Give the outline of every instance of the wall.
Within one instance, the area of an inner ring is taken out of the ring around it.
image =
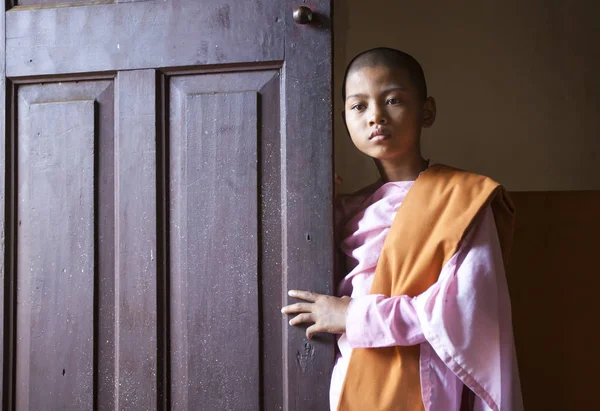
[[[566,2],[534,0],[432,2],[384,0],[349,0],[335,2],[334,30],[335,130],[336,170],[344,179],[341,192],[353,191],[378,178],[373,162],[354,149],[341,121],[341,82],[346,64],[357,53],[371,47],[384,46],[399,48],[415,56],[424,67],[430,92],[437,99],[438,115],[435,126],[423,132],[423,150],[426,157],[490,176],[502,182],[510,190],[577,190],[600,189],[600,46],[599,2],[592,0]]]

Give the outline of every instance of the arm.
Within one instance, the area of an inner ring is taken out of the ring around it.
[[[426,341],[421,328],[415,306],[415,299],[405,295],[396,297],[387,297],[383,295],[368,295],[352,299],[349,305],[346,316],[346,336],[351,348],[366,348],[385,347],[401,345],[416,345]]]
[[[391,297],[376,294],[372,294],[351,299],[345,299],[342,305],[338,298],[305,291],[291,290],[288,295],[307,301],[286,306],[281,311],[286,314],[299,314],[290,321],[290,325],[299,325],[306,322],[312,322],[317,323],[307,331],[308,339],[315,332],[329,332],[340,334],[345,332],[349,343],[352,348],[372,348],[405,345],[416,345],[426,341],[421,326],[417,309],[421,306],[420,302],[427,300],[432,293],[439,288],[439,283],[450,277],[451,281],[457,280],[460,269],[456,264],[457,257],[463,258],[471,249],[473,232],[467,236],[456,255],[443,267],[438,282],[424,293],[415,297],[410,297],[406,295]],[[479,223],[471,231],[479,232]],[[469,270],[470,266],[462,267],[462,271]]]
[[[475,277],[480,275],[477,260],[489,260],[494,256],[490,249],[491,243],[490,232],[481,228],[486,216],[485,213],[466,236],[459,249],[453,257],[442,269],[438,282],[431,287],[422,294],[414,297],[402,296],[387,297],[383,295],[370,295],[354,298],[349,305],[346,318],[346,335],[351,348],[369,348],[414,345],[427,341],[422,329],[418,311],[434,309],[434,305],[441,304],[437,308],[441,309],[447,306],[451,306],[458,296],[453,294],[445,294],[445,301],[431,300],[431,295],[437,293],[441,288],[458,287],[468,290],[473,297],[477,294],[473,291],[476,285],[469,282]],[[480,290],[476,292],[484,294],[486,290]],[[489,214],[493,221],[490,209]],[[430,300],[429,304],[423,303]]]

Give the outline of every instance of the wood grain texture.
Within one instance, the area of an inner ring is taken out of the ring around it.
[[[44,8],[55,7],[63,7],[67,5],[90,5],[112,3],[121,2],[124,0],[56,0],[11,0],[13,4],[17,7],[39,8],[44,7]]]
[[[263,334],[273,326],[273,318],[281,318],[277,305],[262,305],[265,297],[264,278],[274,279],[275,295],[280,293],[278,271],[267,273],[261,267],[276,267],[281,254],[276,234],[265,243],[265,230],[278,231],[279,225],[278,190],[265,211],[260,204],[263,191],[277,189],[277,151],[273,152],[278,138],[279,118],[272,115],[279,112],[278,76],[276,72],[254,72],[176,77],[171,80],[170,117],[170,210],[172,394],[173,409],[193,409],[196,403],[208,404],[206,408],[223,409],[262,409],[261,401],[276,403],[278,398],[263,399],[261,389],[264,384],[263,367],[276,375],[281,372],[281,352],[275,340],[270,343],[276,348],[266,355]],[[265,244],[269,244],[272,260],[264,262]],[[266,149],[269,157],[263,161],[260,153]],[[265,356],[274,362],[261,364]],[[281,390],[281,379],[273,389]],[[268,118],[261,117],[264,112],[272,113]],[[264,171],[258,168],[266,164]]]
[[[8,140],[11,135],[7,133],[6,126],[6,121],[8,117],[6,114],[6,96],[5,59],[4,47],[0,47],[0,389],[2,392],[0,395],[0,404],[4,404],[7,396],[4,384],[4,375],[6,356],[7,351],[5,345],[4,339],[7,334],[5,327],[5,300],[7,277],[10,278],[10,273],[7,273],[5,248],[8,229],[5,219],[7,214],[6,201],[8,191],[6,183],[7,182],[6,167],[6,148],[9,147]],[[0,44],[5,44],[5,2],[0,2]]]
[[[283,37],[282,10],[280,2],[267,2],[216,0],[199,4],[197,0],[171,0],[167,1],[131,2],[116,4],[12,11],[6,15],[7,39],[6,47],[7,59],[7,75],[12,77],[123,70],[261,61],[283,60]]]
[[[95,112],[93,100],[28,105],[19,112],[18,186],[19,198],[18,206],[17,311],[17,409],[62,409],[87,410],[93,407],[94,309],[93,303],[95,275],[94,252],[94,202]]]
[[[15,314],[19,336],[29,333],[24,340],[18,340],[18,359],[29,363],[17,363],[17,400],[8,408],[29,409],[65,408],[70,409],[110,408],[114,401],[114,199],[114,106],[113,81],[100,81],[38,84],[22,86],[18,89],[18,137],[15,141],[19,154],[18,192],[19,202],[18,217],[22,224],[19,228],[18,267],[19,305]],[[77,350],[83,338],[85,345],[81,351],[86,360],[78,365],[78,355],[68,355],[69,367],[62,367],[54,384],[59,384],[57,388],[41,379],[45,374],[36,373],[33,381],[27,375],[32,364],[54,373],[55,362],[64,360],[67,350]],[[52,326],[52,330],[60,331],[59,322],[69,317],[65,336],[35,339],[33,345],[21,343],[31,336],[51,333],[45,327]],[[59,388],[70,391],[79,384],[88,384],[81,390],[73,389],[72,393],[53,397]],[[91,131],[92,145],[82,146]],[[68,388],[60,384],[69,376]],[[48,354],[52,349],[63,356]],[[32,222],[41,227],[36,232]],[[85,327],[73,328],[83,322]]]
[[[256,265],[254,269],[256,298],[238,306],[247,315],[253,312],[256,318],[250,318],[256,325],[259,338],[258,355],[258,367],[252,371],[260,373],[249,392],[248,407],[260,405],[262,409],[282,409],[282,375],[281,316],[279,303],[282,290],[281,266],[280,149],[280,77],[277,71],[255,71],[236,73],[188,75],[170,78],[169,120],[170,126],[170,201],[171,307],[172,401],[174,409],[193,409],[192,397],[196,389],[194,384],[204,384],[189,378],[192,387],[187,386],[187,355],[188,340],[194,336],[184,325],[188,315],[187,310],[188,271],[194,275],[194,260],[187,260],[187,250],[192,239],[184,233],[188,224],[202,224],[203,214],[198,212],[198,206],[187,207],[185,180],[191,179],[186,170],[191,166],[203,171],[199,184],[206,179],[227,174],[227,186],[231,185],[231,176],[248,168],[256,169],[255,194],[245,191],[237,195],[245,198],[241,201],[217,196],[225,205],[222,218],[230,213],[238,219],[238,213],[258,221],[254,232],[238,235],[236,240],[243,249],[246,240],[256,244]],[[198,107],[196,115],[208,116],[209,126],[215,122],[224,130],[212,136],[211,129],[202,130],[199,125],[189,135],[188,123],[197,125],[193,111],[186,107],[186,101],[195,96],[243,95],[250,92],[256,93],[254,126],[234,122],[252,121],[249,115],[246,120],[230,110],[238,105],[225,104],[222,111],[214,109],[208,113]],[[195,164],[204,158],[197,153],[190,157],[184,143],[188,137],[192,139],[200,138],[201,147],[219,144],[215,148],[222,157],[229,151],[240,156],[239,164],[215,160],[210,154],[203,164]],[[225,333],[243,340],[252,330],[245,328],[240,330],[223,325]],[[217,251],[213,259],[220,255],[224,262],[235,262],[240,257]],[[254,140],[256,154],[244,155],[240,150]],[[221,275],[221,285],[226,287],[226,281],[234,281],[235,275],[228,273]],[[210,297],[216,303],[229,295],[227,289],[219,290],[220,296]],[[229,233],[217,231],[214,241],[223,241]],[[207,164],[213,164],[216,173],[207,172]],[[226,226],[235,233],[240,230],[228,222]],[[224,269],[221,260],[214,268],[219,272]],[[226,224],[213,222],[210,227]],[[205,183],[206,188],[216,183]],[[240,135],[240,129],[249,131]],[[250,214],[246,207],[254,209]]]
[[[94,304],[97,305],[95,324],[98,344],[96,348],[95,368],[97,381],[96,386],[96,404],[98,409],[113,409],[115,402],[115,353],[116,349],[115,330],[115,245],[116,232],[115,225],[116,214],[115,203],[115,108],[114,81],[108,81],[84,82],[74,83],[82,87],[95,85],[95,89],[90,91],[90,95],[94,96],[99,111],[97,125],[98,131],[97,174],[96,178],[98,190],[97,197],[97,247],[96,251],[98,271]]]
[[[595,344],[596,336],[595,324],[598,316],[597,291],[600,287],[600,279],[597,261],[600,227],[600,191],[575,191],[571,192],[511,192],[516,208],[517,222],[513,250],[507,273],[512,305],[514,331],[525,406],[526,410],[583,410],[596,408],[596,376],[600,363],[600,355]]]
[[[261,361],[260,360],[261,409],[278,410],[283,407],[283,364],[281,307],[282,283],[281,200],[282,196],[281,173],[280,127],[282,120],[280,102],[281,79],[278,71],[251,72],[178,76],[171,78],[170,118],[171,138],[171,193],[175,196],[179,171],[182,166],[179,157],[183,156],[177,136],[184,134],[186,121],[182,121],[184,110],[183,102],[191,95],[217,93],[238,93],[242,91],[256,91],[258,98],[258,176],[258,231],[256,236],[258,243],[258,270],[259,314],[261,320],[259,324]],[[178,307],[178,289],[186,280],[177,274],[181,263],[180,258],[175,251],[181,247],[179,228],[176,224],[171,232],[172,275],[172,307]],[[173,308],[172,353],[177,353],[182,330],[177,325],[176,316],[183,316]],[[184,396],[180,391],[180,385],[175,382],[177,358],[173,358],[173,401],[181,401]],[[179,218],[176,213],[172,218],[172,224]],[[217,114],[215,118],[220,119],[224,114]]]
[[[259,215],[260,219],[259,240],[260,262],[259,275],[261,294],[261,347],[262,359],[261,363],[262,385],[262,410],[281,410],[283,406],[283,367],[284,363],[282,341],[283,331],[281,321],[280,304],[283,284],[282,269],[282,227],[281,204],[282,195],[281,174],[281,116],[283,112],[280,106],[280,76],[278,72],[260,88],[259,123],[259,145]]]
[[[117,386],[118,391],[116,408],[120,410],[155,410],[157,406],[157,334],[156,195],[156,107],[155,74],[154,70],[120,72],[118,76],[118,128],[116,157],[117,161],[117,204],[118,216],[116,224],[117,243],[116,284],[115,288],[117,304],[116,324],[117,330],[116,362],[118,379]]]
[[[197,266],[188,271],[188,308],[187,325],[189,334],[195,337],[188,340],[188,385],[191,404],[201,403],[212,409],[234,409],[259,410],[259,318],[257,224],[257,96],[254,92],[189,95],[186,100],[187,152],[187,209],[191,211],[187,219],[187,261]]]
[[[309,290],[330,295],[335,291],[332,285],[333,270],[332,165],[331,71],[331,1],[321,0],[309,3],[316,20],[312,25],[296,25],[292,18],[292,12],[299,4],[293,1],[286,1],[286,34],[284,82],[285,86],[285,103],[282,170],[283,176],[283,237],[285,254],[283,258],[284,290],[295,289]],[[333,338],[329,335],[319,336],[310,341],[306,339],[304,329],[288,326],[284,323],[284,344],[287,350],[285,369],[286,386],[284,408],[291,410],[313,410],[327,409],[329,405],[328,397],[330,376],[334,355]],[[290,303],[293,299],[283,298]]]

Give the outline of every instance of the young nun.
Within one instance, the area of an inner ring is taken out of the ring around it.
[[[505,268],[512,238],[513,208],[502,187],[489,178],[427,161],[421,156],[420,137],[422,128],[432,126],[436,116],[435,99],[428,97],[424,74],[418,62],[408,54],[394,49],[376,48],[359,54],[348,66],[344,80],[344,118],[352,141],[359,150],[375,160],[381,177],[377,182],[351,195],[339,199],[336,217],[339,250],[343,253],[345,268],[336,297],[299,290],[290,290],[289,295],[300,301],[282,308],[282,313],[294,315],[289,325],[311,324],[306,331],[307,339],[320,332],[339,334],[337,355],[330,386],[330,410],[355,411],[408,411],[523,410],[512,329],[510,301],[505,276]]]

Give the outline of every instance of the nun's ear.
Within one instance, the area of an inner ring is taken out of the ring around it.
[[[422,127],[428,128],[432,126],[435,121],[437,113],[436,102],[433,97],[428,97],[425,102],[423,108],[423,122]]]

